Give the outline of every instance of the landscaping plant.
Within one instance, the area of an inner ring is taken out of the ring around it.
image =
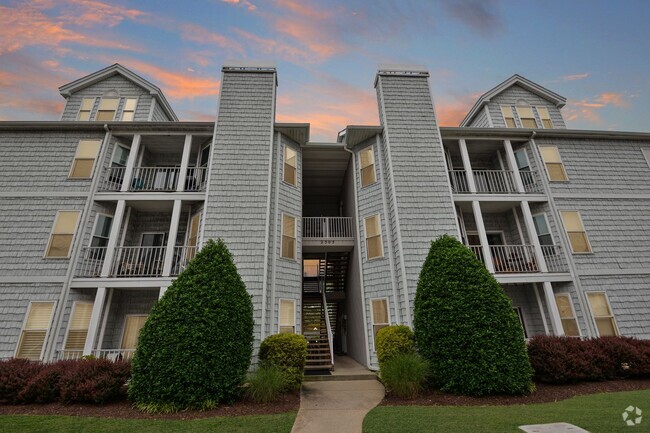
[[[384,361],[381,367],[381,379],[388,390],[403,398],[414,398],[420,394],[423,389],[427,379],[429,367],[427,361],[415,353],[400,353]]]
[[[172,284],[153,308],[140,334],[139,341],[133,360],[133,374],[129,388],[129,397],[139,409],[150,412],[165,412],[186,409],[210,409],[221,403],[232,403],[239,394],[251,361],[253,340],[253,309],[251,299],[224,242],[210,240]]]
[[[401,354],[410,354],[415,353],[415,341],[413,332],[408,326],[402,325],[394,325],[382,328],[378,331],[376,339],[376,347],[378,360],[380,368],[385,362],[394,357]]]
[[[260,366],[271,366],[280,369],[285,379],[285,390],[291,391],[299,388],[302,382],[307,356],[307,341],[303,335],[287,333],[270,335],[261,343],[259,353]]]
[[[277,400],[287,387],[285,374],[281,368],[270,365],[262,365],[250,375],[247,383],[246,392],[247,397],[253,401],[259,403],[269,403]]]
[[[470,250],[453,237],[444,236],[433,242],[420,274],[416,293],[414,313],[414,327],[416,343],[419,353],[430,362],[433,383],[443,391],[469,395],[512,394],[525,394],[533,391],[532,370],[528,359],[523,331],[510,300],[499,284]]]

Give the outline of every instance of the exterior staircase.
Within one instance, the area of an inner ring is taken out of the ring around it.
[[[322,301],[317,298],[303,300],[303,312],[302,316],[303,330],[303,334],[308,342],[306,370],[328,370],[332,368],[332,364],[330,348],[330,344],[327,327],[325,312]]]

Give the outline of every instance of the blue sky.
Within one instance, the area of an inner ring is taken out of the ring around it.
[[[220,67],[228,60],[272,60],[277,64],[279,78],[277,120],[284,122],[310,122],[313,141],[334,141],[337,132],[349,124],[378,124],[373,81],[378,63],[424,64],[430,71],[432,91],[441,125],[456,126],[480,95],[516,72],[568,98],[563,112],[569,128],[650,131],[650,1],[502,1],[494,0],[402,1],[228,0],[189,0],[185,2],[142,0],[36,0],[32,1],[0,1],[0,120],[57,120],[63,103],[57,87],[118,61],[162,88],[181,120],[214,120],[219,91]]]

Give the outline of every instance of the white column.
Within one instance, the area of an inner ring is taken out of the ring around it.
[[[548,307],[552,328],[555,336],[563,336],[564,334],[561,318],[559,312],[554,295],[552,284],[549,282],[543,282],[546,303]]]
[[[186,180],[190,154],[192,141],[192,135],[186,135],[185,138],[182,157],[180,171],[178,178],[177,189],[176,187],[177,192],[183,192],[185,189],[185,180]]]
[[[463,139],[459,139],[459,148],[460,148],[463,165],[467,179],[469,188],[471,193],[477,193],[475,180],[474,178],[470,160],[465,140]]]
[[[121,189],[122,192],[128,192],[131,185],[133,175],[134,167],[135,167],[139,151],[141,136],[140,134],[135,134],[133,138],[126,166],[122,184]]]
[[[166,291],[168,287],[169,286],[161,286],[159,290],[159,299],[162,298]]]
[[[99,335],[97,342],[97,348],[100,349],[102,348],[105,334],[109,315],[110,313],[110,308],[112,301],[113,296],[115,289],[113,288],[108,288],[108,295],[105,304],[105,308],[103,314]]]
[[[91,355],[94,348],[97,333],[101,318],[106,295],[106,288],[102,287],[97,288],[97,289],[92,311],[91,319],[89,324],[88,331],[83,351],[83,355]]]
[[[494,274],[495,270],[489,245],[485,228],[481,209],[479,201],[472,201],[472,205],[474,217],[476,224],[477,229],[481,244],[485,265],[490,273]]]
[[[521,201],[521,205],[523,216],[524,221],[529,238],[533,244],[533,245],[539,266],[541,272],[549,272],[545,262],[544,257],[539,240],[537,235],[529,205],[529,203],[525,201]]]
[[[119,200],[117,204],[111,227],[101,275],[103,277],[108,277],[110,274],[115,254],[115,249],[120,237],[120,227],[122,223],[125,207],[125,200]]]
[[[514,153],[510,140],[504,140],[504,146],[506,151],[506,155],[508,163],[510,170],[512,170],[517,192],[521,193],[525,193],[525,189],[522,181],[518,167]]]
[[[173,264],[174,253],[174,249],[178,232],[181,214],[182,200],[174,200],[173,208],[167,244],[165,252],[162,276],[166,277],[170,276]]]
[[[533,288],[536,299],[540,313],[543,326],[545,333],[545,335],[549,335],[549,330],[546,318],[546,314],[541,299],[539,292],[537,283],[533,283]]]

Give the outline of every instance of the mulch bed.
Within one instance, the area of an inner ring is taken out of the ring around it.
[[[298,410],[300,399],[299,392],[283,395],[279,401],[272,403],[262,404],[245,401],[241,401],[229,406],[221,406],[213,410],[201,411],[185,411],[169,414],[146,414],[135,409],[126,401],[110,403],[102,405],[84,404],[71,404],[67,405],[59,403],[20,405],[0,405],[0,415],[16,414],[33,415],[57,415],[80,416],[108,418],[135,419],[193,419],[226,416],[260,415],[275,414]]]
[[[597,393],[629,391],[650,389],[650,379],[630,379],[626,380],[617,380],[601,382],[589,382],[567,385],[536,384],[537,389],[534,394],[526,396],[502,396],[472,397],[446,394],[436,390],[429,391],[417,398],[411,400],[403,399],[388,393],[380,405],[387,406],[405,405],[428,406],[434,406],[438,405],[455,406],[511,405],[518,404],[543,403],[563,400],[577,396]]]

